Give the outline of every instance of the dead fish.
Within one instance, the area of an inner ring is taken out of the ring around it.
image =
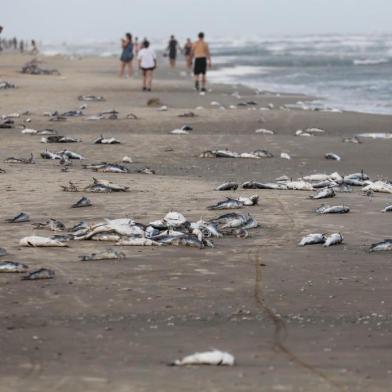
[[[240,158],[240,154],[227,150],[208,150],[201,153],[200,157],[203,158]]]
[[[123,259],[126,257],[125,253],[116,251],[112,249],[107,249],[107,250],[97,253],[93,253],[89,255],[81,256],[79,256],[80,261],[89,261],[104,260],[108,260]]]
[[[176,246],[193,247],[201,249],[205,247],[205,246],[204,242],[199,240],[197,236],[192,234],[185,234],[181,236],[175,236],[169,241],[164,242],[167,243],[171,245]]]
[[[5,262],[0,262],[0,273],[20,273],[27,272],[25,271],[29,268],[27,265],[17,262],[7,261],[3,261]]]
[[[283,153],[283,151],[280,155],[280,156],[282,159],[291,160],[291,156],[287,153]]]
[[[52,270],[44,268],[41,268],[32,272],[26,276],[23,277],[22,280],[32,280],[49,279],[53,279],[55,276],[55,272]]]
[[[390,205],[386,207],[381,211],[384,212],[392,212],[392,205]]]
[[[115,244],[118,246],[158,246],[163,245],[158,242],[147,238],[135,237],[130,237],[122,239]]]
[[[127,120],[128,119],[137,120],[140,118],[138,116],[133,113],[130,113],[126,115]]]
[[[190,111],[191,112],[186,112],[179,115],[178,116],[178,117],[183,118],[189,118],[196,117],[196,114],[195,113]]]
[[[0,247],[0,257],[7,255],[7,253],[6,249]]]
[[[154,175],[156,174],[155,170],[151,169],[147,167],[146,168],[140,169],[137,170],[137,173],[150,175]]]
[[[53,153],[47,150],[46,150],[40,154],[43,159],[57,160],[61,160],[62,156],[56,153]]]
[[[220,191],[226,191],[233,190],[233,191],[237,190],[239,185],[238,183],[231,182],[227,182],[218,186],[215,190]]]
[[[83,165],[82,167],[86,169],[90,169],[94,170],[98,172],[109,173],[129,173],[129,172],[128,168],[122,165],[116,164],[107,163],[103,162],[104,163]]]
[[[284,183],[261,182],[253,181],[249,181],[244,183],[240,186],[244,189],[261,189],[280,190],[287,190],[287,185]]]
[[[133,162],[132,158],[128,156],[124,156],[121,161],[124,163],[133,163]]]
[[[301,180],[297,181],[289,181],[285,183],[286,186],[288,190],[293,190],[310,191],[314,190],[314,189],[311,183]]]
[[[189,131],[181,128],[182,129],[175,129],[171,131],[170,130],[170,134],[181,135],[185,135],[189,134]]]
[[[309,198],[313,199],[317,199],[330,198],[335,197],[336,194],[332,188],[323,188],[315,195],[310,196]]]
[[[72,205],[72,208],[79,208],[92,206],[91,200],[83,196],[82,198],[77,201],[77,202]]]
[[[182,359],[176,360],[170,365],[174,366],[197,365],[203,365],[226,366],[234,366],[235,362],[234,356],[229,353],[216,350],[207,352],[197,353],[186,356]]]
[[[36,228],[34,229],[49,229],[53,231],[61,231],[65,230],[65,225],[61,222],[55,219],[50,218],[46,223],[36,223],[32,225]]]
[[[21,246],[30,247],[64,247],[69,246],[57,240],[53,240],[49,238],[45,237],[37,236],[30,236],[22,238],[19,242],[20,247]]]
[[[89,238],[88,239],[95,241],[103,241],[116,242],[120,240],[121,239],[121,235],[118,234],[110,231],[106,232],[100,232],[95,234]],[[75,240],[83,239],[75,237]]]
[[[274,135],[275,133],[275,131],[266,129],[258,129],[254,132],[257,134],[270,135]]]
[[[275,156],[270,152],[266,150],[262,149],[258,149],[258,150],[253,151],[253,154],[257,156],[257,157],[264,158],[271,158]]]
[[[120,144],[122,143],[113,137],[109,138],[104,138],[102,134],[100,137],[96,139],[93,143],[96,144]]]
[[[5,159],[4,161],[5,163],[20,164],[35,164],[35,161],[32,152],[29,158],[20,158],[10,157]]]
[[[244,206],[252,206],[257,205],[259,200],[259,196],[257,195],[253,195],[249,197],[246,197],[242,196],[236,199],[237,200],[242,203],[243,203]]]
[[[344,214],[350,212],[350,208],[346,207],[342,205],[340,206],[335,206],[323,205],[321,206],[315,210],[316,213],[321,214]]]
[[[340,161],[341,159],[341,157],[334,153],[329,153],[325,154],[325,159],[332,160]]]
[[[78,192],[80,191],[78,187],[73,183],[70,181],[69,180],[69,185],[65,186],[61,186],[62,190],[66,192]]]
[[[356,136],[352,137],[347,137],[342,139],[344,140],[341,140],[345,143],[349,143],[360,144],[363,142]]]
[[[392,249],[392,239],[386,239],[382,241],[371,245],[369,252],[389,251],[391,251]]]
[[[7,221],[5,222],[12,223],[18,223],[29,222],[30,219],[28,214],[21,212],[13,218],[5,220]]]
[[[326,240],[326,236],[324,234],[316,233],[314,234],[309,234],[302,238],[298,245],[300,246],[304,246],[318,244],[324,244]]]
[[[75,143],[80,142],[80,140],[72,137],[66,136],[54,135],[50,135],[41,138],[41,143]]]
[[[352,187],[350,185],[343,183],[344,184],[334,185],[333,184],[332,188],[335,192],[346,193],[351,193],[352,191]]]
[[[84,115],[82,111],[80,110],[70,110],[61,114],[62,117],[79,117]]]
[[[68,159],[80,160],[84,160],[85,158],[81,155],[72,151],[68,150],[63,150],[63,151],[56,153],[63,157],[65,157]]]
[[[392,185],[389,183],[382,181],[375,181],[377,182],[373,182],[367,185],[363,188],[362,189],[363,192],[366,192],[370,190],[374,192],[388,193],[392,193]]]
[[[243,203],[238,200],[234,199],[228,198],[226,200],[218,202],[217,204],[210,206],[207,207],[208,210],[213,210],[232,209],[236,209],[241,208],[245,205]]]
[[[80,101],[93,102],[101,102],[105,101],[105,98],[103,96],[85,95],[80,95],[82,96],[78,96],[78,100]]]
[[[38,130],[34,129],[32,129],[24,127],[21,132],[23,134],[34,135],[38,134]]]
[[[121,192],[119,191],[125,192],[129,190],[129,187],[116,184],[110,181],[102,179],[99,179],[93,178],[93,185],[97,185],[100,186],[105,187],[110,190],[116,192]]]
[[[325,242],[323,246],[326,247],[327,247],[340,244],[343,243],[343,236],[339,233],[334,233],[328,236],[327,235]]]

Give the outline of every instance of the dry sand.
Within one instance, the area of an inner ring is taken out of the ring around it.
[[[359,145],[342,143],[342,138],[359,132],[392,131],[391,117],[360,114],[272,110],[263,112],[244,108],[224,111],[209,105],[212,100],[227,105],[239,102],[231,94],[238,90],[246,100],[255,100],[259,105],[292,103],[305,97],[258,95],[246,88],[213,85],[213,92],[201,97],[191,89],[193,83],[178,70],[159,69],[152,94],[141,92],[139,79],[119,79],[117,59],[95,59],[67,60],[60,57],[45,59],[43,66],[58,68],[62,76],[33,76],[16,73],[29,57],[1,54],[0,78],[14,82],[18,88],[0,92],[0,114],[31,110],[31,129],[55,128],[61,134],[82,138],[82,142],[67,147],[86,156],[89,162],[118,161],[126,154],[136,161],[129,168],[152,167],[158,174],[94,174],[76,162],[68,173],[62,173],[57,162],[39,159],[39,153],[45,149],[38,136],[22,135],[18,129],[1,129],[0,167],[8,171],[0,176],[0,246],[8,250],[9,256],[1,258],[54,269],[57,277],[49,281],[23,282],[17,274],[1,274],[0,391],[306,391],[389,391],[392,377],[391,350],[391,254],[373,255],[366,251],[371,243],[390,237],[392,215],[379,212],[392,201],[385,193],[365,198],[357,188],[352,194],[339,194],[334,201],[350,206],[353,212],[340,216],[318,216],[312,211],[322,203],[307,199],[308,192],[282,191],[237,191],[240,195],[260,194],[260,206],[248,208],[261,225],[248,239],[217,239],[215,249],[149,248],[124,248],[127,260],[79,263],[78,256],[109,246],[91,241],[72,242],[69,248],[39,249],[20,248],[17,240],[26,235],[52,233],[33,230],[31,223],[9,225],[3,221],[23,210],[37,223],[53,216],[70,226],[82,220],[92,221],[129,216],[144,223],[156,219],[175,209],[191,219],[208,218],[218,215],[205,207],[233,194],[212,191],[221,181],[271,180],[283,174],[296,178],[316,171],[346,174],[364,169],[371,177],[391,175],[391,141],[368,141]],[[94,207],[83,209],[69,208],[82,194],[64,193],[59,187],[71,181],[86,185],[94,176],[130,186],[129,194],[90,194]],[[81,104],[76,98],[83,94],[104,95],[106,103],[88,103],[87,115],[114,108],[120,112],[120,120],[86,121],[83,117],[52,124],[42,112],[75,109]],[[235,354],[237,367],[171,368],[165,364],[182,355],[215,347]],[[204,150],[220,147],[243,152],[265,147],[276,155],[265,160],[202,159],[197,156]],[[296,243],[305,233],[342,231],[346,244],[326,249],[319,246],[299,248]],[[294,137],[295,130],[308,127],[326,128],[328,134],[312,138]],[[32,151],[37,158],[36,165],[10,165],[2,162],[9,156],[27,157]],[[120,139],[122,145],[100,146],[91,143],[101,133]],[[158,97],[170,109],[163,113],[145,105],[149,97]],[[195,129],[190,135],[168,135],[169,131],[188,122]],[[195,119],[179,119],[177,114],[203,106]],[[323,154],[334,151],[343,157],[341,162],[326,161]],[[275,136],[255,135],[255,128],[275,129]],[[279,159],[280,152],[290,152],[292,161]],[[132,111],[140,120],[123,119]],[[51,150],[60,150],[63,145],[47,145]]]

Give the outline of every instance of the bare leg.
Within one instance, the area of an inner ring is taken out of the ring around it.
[[[153,71],[151,70],[147,72],[147,89],[150,90],[151,90],[152,85]]]
[[[202,77],[202,90],[205,90],[206,86],[206,74],[203,74]]]
[[[148,71],[143,70],[143,89],[144,91],[147,87],[147,75]]]
[[[127,65],[123,62],[121,62],[120,69],[120,75],[119,75],[121,78],[124,77],[125,65]]]

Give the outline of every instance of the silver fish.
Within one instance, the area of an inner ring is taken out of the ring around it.
[[[56,153],[59,155],[64,157],[68,159],[80,160],[84,160],[85,158],[81,155],[72,151],[68,150],[63,150],[63,151]]]
[[[321,206],[315,210],[316,213],[323,214],[344,214],[350,212],[350,208],[343,206],[335,206],[323,205]]]
[[[89,255],[81,256],[79,257],[81,262],[82,261],[87,261],[104,260],[108,260],[123,259],[126,257],[125,253],[116,251],[112,249],[107,249],[107,250],[97,253],[93,253]]]
[[[27,272],[25,271],[29,268],[27,265],[17,262],[7,261],[3,261],[5,262],[0,262],[0,273],[20,273]]]
[[[47,150],[46,150],[40,154],[43,159],[58,160],[59,160],[63,157],[60,154],[54,153]]]
[[[327,237],[323,246],[326,247],[327,247],[340,244],[343,243],[343,236],[340,234],[342,233],[334,233],[328,236]]]
[[[238,189],[239,184],[232,182],[226,182],[218,186],[215,190],[220,191],[227,191],[232,190],[234,191]]]
[[[326,236],[324,234],[316,233],[314,234],[309,234],[302,238],[298,245],[301,246],[311,245],[316,244],[324,244],[326,240]]]
[[[283,183],[277,183],[267,182],[263,183],[255,181],[249,181],[242,184],[242,188],[245,189],[262,189],[281,190],[287,190],[287,185]]]
[[[90,240],[99,241],[109,241],[113,242],[118,241],[121,239],[121,236],[118,234],[111,232],[101,232],[94,235],[90,238],[89,237]]]
[[[120,240],[115,244],[118,246],[159,246],[162,245],[158,242],[154,240],[146,238],[138,237],[129,237]]]
[[[323,188],[315,195],[310,196],[311,199],[317,199],[330,198],[335,197],[336,194],[332,188]]]
[[[122,143],[113,137],[109,138],[104,138],[102,134],[100,137],[96,139],[93,143],[96,144],[120,144]]]
[[[334,153],[327,153],[326,155],[325,153],[325,158],[329,160],[333,160],[340,161],[341,159],[341,157]]]
[[[392,249],[392,239],[386,239],[382,241],[371,245],[371,246],[369,250],[371,252],[387,251],[391,251]]]
[[[50,218],[47,222],[43,223],[36,223],[32,225],[37,229],[49,229],[53,231],[61,231],[65,230],[65,225],[61,222],[55,219]]]
[[[29,222],[30,219],[27,213],[21,212],[13,218],[5,220],[7,221],[5,222],[12,223],[16,223]]]
[[[80,140],[72,137],[66,136],[54,135],[51,135],[41,138],[41,142],[44,143],[75,143],[80,142]]]
[[[386,207],[381,211],[384,212],[392,212],[392,205],[390,205]]]
[[[79,208],[92,206],[91,200],[83,196],[82,198],[77,201],[77,202],[72,205],[72,208]]]
[[[93,102],[101,102],[105,101],[105,98],[102,96],[86,95],[82,95],[78,97],[79,102],[80,101]]]
[[[236,209],[241,208],[244,206],[244,203],[234,199],[227,198],[225,201],[221,201],[214,205],[207,207],[207,209],[212,210],[232,209]]]
[[[22,280],[34,280],[49,279],[53,279],[55,276],[55,272],[52,270],[44,268],[43,268],[36,270],[27,275],[22,278]]]

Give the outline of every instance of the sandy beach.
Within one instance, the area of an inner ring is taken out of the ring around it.
[[[23,135],[20,129],[1,129],[0,168],[7,172],[0,175],[0,246],[9,252],[1,259],[23,262],[32,269],[45,266],[57,272],[54,280],[22,281],[20,274],[0,274],[1,318],[0,391],[117,391],[388,391],[392,380],[391,349],[392,330],[391,305],[391,253],[369,254],[369,245],[391,237],[391,214],[380,211],[392,202],[392,196],[382,192],[366,197],[357,186],[352,193],[338,193],[334,200],[309,200],[311,192],[270,190],[213,191],[223,181],[272,181],[283,175],[296,179],[308,174],[339,172],[342,176],[363,170],[372,178],[391,179],[391,140],[365,140],[362,144],[342,143],[342,139],[363,132],[392,132],[391,116],[282,109],[284,105],[306,100],[300,95],[259,94],[243,86],[210,85],[212,91],[203,96],[196,93],[182,63],[173,71],[161,59],[151,93],[142,92],[140,78],[119,79],[117,58],[94,58],[70,59],[59,56],[42,58],[42,67],[59,69],[61,76],[23,75],[18,72],[30,56],[0,54],[0,79],[15,83],[16,89],[0,90],[0,115],[30,111],[15,122],[36,129],[54,128],[59,134],[82,139],[79,144],[41,144],[39,135]],[[53,235],[49,231],[33,229],[32,224],[56,217],[69,228],[83,220],[89,222],[128,217],[144,223],[162,218],[168,211],[179,211],[191,220],[210,219],[221,213],[206,208],[228,196],[248,196],[254,194],[260,197],[259,205],[245,208],[261,224],[246,238],[224,238],[215,240],[215,248],[198,249],[175,247],[122,247],[126,260],[79,262],[79,256],[113,246],[109,243],[90,241],[71,241],[68,248],[22,248],[17,244],[24,235]],[[230,352],[236,357],[236,367],[168,367],[170,362],[185,355],[214,348]],[[127,193],[88,194],[94,206],[87,208],[70,208],[84,194],[61,191],[70,181],[84,187],[96,177],[131,187]],[[275,154],[271,159],[200,159],[201,152],[218,148],[241,152],[265,149]],[[328,248],[318,246],[298,247],[298,242],[305,234],[342,232],[345,244]],[[40,159],[40,153],[47,148],[56,152],[66,147],[84,156],[87,160],[74,162],[68,172],[62,172],[58,161]],[[75,110],[80,106],[79,95],[102,95],[107,101],[86,103],[85,115],[53,123],[43,112]],[[120,162],[123,156],[132,157],[129,174],[97,173],[81,167],[84,163]],[[352,212],[342,215],[318,215],[313,211],[323,203],[348,205]],[[89,121],[85,118],[113,108],[119,112],[118,120]],[[3,163],[7,157],[28,157],[33,152],[37,162],[31,165]],[[295,137],[296,130],[316,127],[326,130],[325,134],[312,137]],[[93,145],[93,141],[101,134],[121,140],[119,145]],[[30,215],[31,222],[12,224],[4,222],[22,211]],[[188,135],[173,135],[169,132],[186,124],[194,128]],[[149,98],[158,98],[168,111],[146,106]],[[342,161],[325,160],[324,154],[331,152],[341,155]],[[259,127],[276,131],[274,135],[255,134]],[[152,168],[156,175],[139,174],[137,169]],[[179,119],[180,114],[192,111],[198,116]],[[236,106],[241,101],[255,101],[256,105]],[[280,159],[281,152],[290,153],[291,160]],[[126,119],[128,113],[134,113],[139,119]],[[273,110],[259,109],[273,103]],[[22,122],[29,116],[31,123]]]

